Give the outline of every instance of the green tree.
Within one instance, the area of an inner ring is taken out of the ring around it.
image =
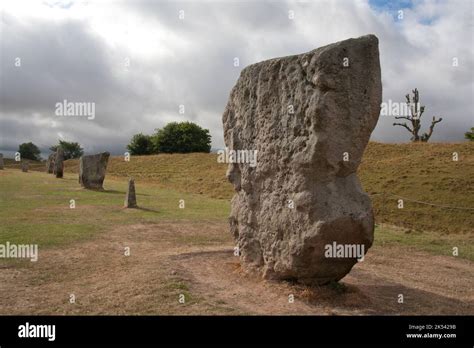
[[[474,141],[474,127],[471,127],[471,130],[465,133],[465,138],[471,141]]]
[[[41,160],[40,154],[41,152],[37,146],[31,142],[27,142],[29,143],[23,143],[19,145],[19,150],[17,151],[21,154],[21,158],[24,159],[37,160]]]
[[[75,142],[69,142],[61,140],[59,140],[59,144],[57,145],[52,146],[49,148],[51,151],[56,152],[59,146],[63,149],[64,153],[64,159],[66,160],[71,159],[78,158],[82,156],[84,152],[79,143]]]
[[[152,139],[152,137],[148,135],[145,135],[141,133],[137,134],[135,134],[132,138],[130,144],[127,145],[127,149],[129,150],[131,155],[147,155],[152,154],[154,149]]]
[[[211,147],[211,135],[209,134],[209,130],[201,128],[201,127],[191,122],[172,122],[167,124],[164,128],[156,130],[156,132],[153,136],[153,142],[155,147],[155,151],[167,153],[179,153],[202,152],[210,153]]]

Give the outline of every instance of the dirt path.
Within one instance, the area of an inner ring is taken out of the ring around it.
[[[366,256],[365,261],[356,265],[350,274],[341,281],[342,285],[329,287],[308,287],[287,283],[268,282],[243,272],[232,250],[233,245],[224,222],[193,223],[169,223],[123,226],[102,234],[92,240],[64,247],[40,251],[39,262],[0,262],[0,314],[320,314],[324,315],[365,314],[474,314],[474,268],[472,262],[452,257],[438,256],[391,246],[373,247]],[[185,303],[179,303],[180,295],[184,295]],[[404,303],[399,303],[399,294],[403,295]],[[130,256],[125,256],[126,248],[130,248]],[[75,303],[70,303],[72,293],[75,297]]]

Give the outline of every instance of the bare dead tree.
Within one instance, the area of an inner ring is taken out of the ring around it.
[[[393,126],[401,126],[405,128],[412,134],[411,141],[416,142],[420,141],[423,142],[427,142],[430,138],[433,132],[434,128],[436,124],[442,121],[442,118],[437,119],[434,115],[429,129],[429,131],[424,133],[420,136],[419,133],[421,126],[421,118],[425,110],[425,106],[421,106],[419,103],[419,91],[415,88],[412,92],[414,97],[411,99],[409,94],[406,95],[406,102],[410,111],[410,115],[404,116],[396,116],[395,119],[404,119],[408,120],[411,124],[411,128],[406,122],[402,123],[393,123]]]

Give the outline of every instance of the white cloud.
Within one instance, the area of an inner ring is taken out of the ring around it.
[[[379,36],[384,92],[384,100],[403,101],[406,93],[417,87],[426,106],[426,117],[443,115],[444,121],[438,125],[433,137],[433,141],[461,141],[463,132],[473,125],[473,22],[471,1],[417,1],[409,8],[404,8],[404,19],[398,20],[394,13],[372,8],[367,1],[267,2],[166,2],[150,1],[95,1],[32,1],[28,2],[6,1],[2,18],[2,57],[0,79],[2,83],[0,121],[1,133],[0,150],[14,150],[22,141],[32,141],[46,148],[57,141],[58,131],[71,141],[78,141],[90,152],[105,149],[121,154],[131,136],[139,132],[149,133],[170,121],[188,119],[210,128],[214,147],[223,147],[221,118],[229,93],[244,66],[268,58],[301,53],[332,42],[371,33]],[[55,118],[51,110],[56,102],[63,99],[96,102],[97,117],[94,121]],[[407,141],[409,136],[404,129],[392,126],[393,119],[382,116],[372,138],[381,141]],[[14,58],[22,57],[22,68],[13,67]],[[186,113],[182,116],[178,112],[179,104],[186,104]],[[234,56],[239,58],[241,67],[233,67]],[[178,19],[179,10],[185,10],[185,20]],[[452,67],[453,57],[458,57],[459,67]],[[287,16],[290,10],[295,12],[293,21]]]

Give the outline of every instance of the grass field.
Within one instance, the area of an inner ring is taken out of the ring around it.
[[[105,191],[91,191],[82,189],[77,182],[77,175],[68,174],[62,179],[57,179],[52,175],[34,171],[25,173],[9,169],[0,173],[0,218],[2,222],[0,237],[0,243],[7,241],[18,243],[37,243],[45,246],[55,245],[88,238],[96,233],[115,225],[143,223],[154,223],[162,221],[202,221],[223,220],[228,216],[229,204],[224,200],[203,197],[195,194],[178,192],[161,188],[152,183],[136,184],[137,199],[142,209],[123,209],[125,194],[127,183],[122,179],[107,179]],[[184,209],[179,208],[180,200],[184,200]],[[70,208],[71,200],[75,201],[75,209]]]
[[[379,222],[384,222],[417,231],[433,231],[449,233],[474,233],[474,144],[468,142],[460,144],[400,144],[394,145],[388,144],[370,143],[364,155],[362,164],[359,168],[359,175],[364,188],[372,197],[375,212]],[[399,198],[404,198],[404,209],[398,209],[398,202]],[[458,161],[453,161],[453,153],[458,153]],[[448,206],[457,207],[462,209],[451,209],[439,206]],[[425,202],[435,205],[417,203],[409,200]]]
[[[371,196],[378,221],[418,231],[434,231],[448,233],[472,233],[474,224],[474,157],[474,143],[446,144],[425,143],[421,144],[385,144],[370,142],[366,150],[359,171],[359,175],[364,188]],[[161,155],[132,157],[130,162],[125,162],[122,157],[113,157],[109,164],[109,175],[121,177],[133,176],[139,181],[148,182],[180,191],[205,195],[214,198],[231,199],[234,190],[224,176],[228,165],[217,163],[217,154],[163,154]],[[78,160],[66,161],[66,171],[77,173]],[[404,209],[398,209],[398,200],[404,197]],[[449,206],[461,208],[471,208],[471,210],[453,209],[439,206]],[[458,153],[458,161],[453,161],[453,153]],[[417,203],[410,200],[430,203],[435,205]]]
[[[202,194],[186,193],[168,189],[149,181],[137,182],[136,189],[140,209],[123,209],[125,193],[127,183],[125,178],[106,178],[105,191],[91,191],[82,189],[77,182],[77,175],[67,173],[63,179],[57,179],[53,176],[40,172],[23,173],[12,169],[0,172],[0,218],[3,222],[0,231],[0,244],[8,241],[15,243],[36,243],[44,247],[59,245],[79,240],[87,240],[97,233],[105,231],[113,226],[133,225],[138,223],[149,224],[166,221],[203,222],[224,222],[230,211],[229,200],[212,198]],[[456,245],[463,251],[460,256],[474,260],[474,235],[470,233],[449,234],[432,231],[426,232],[409,230],[384,223],[376,228],[376,243],[397,243],[440,254],[449,255],[452,251],[449,245]],[[180,200],[184,200],[184,209],[180,208]],[[75,209],[69,208],[74,199]]]
[[[369,250],[365,262],[360,263],[343,279],[342,286],[311,288],[289,283],[267,283],[243,273],[232,252],[233,244],[227,224],[232,188],[225,178],[225,165],[218,164],[214,154],[167,155],[132,157],[131,163],[116,157],[112,158],[102,192],[85,190],[78,185],[77,161],[67,161],[65,178],[59,179],[42,171],[40,163],[29,172],[23,174],[15,163],[7,163],[7,169],[0,172],[0,243],[39,244],[39,261],[0,259],[0,314],[391,314],[466,314],[474,312],[473,286],[474,236],[472,232],[472,213],[406,203],[404,209],[392,208],[388,197],[383,201],[375,194],[387,192],[431,202],[473,207],[472,145],[405,145],[398,149],[392,145],[370,144],[359,172],[364,186],[373,196],[377,218],[374,246]],[[122,209],[129,175],[135,176],[139,209]],[[396,301],[397,293],[408,293],[408,304],[401,308]],[[454,151],[460,152],[460,162],[452,163],[444,158]],[[295,294],[298,300],[292,306],[287,303],[288,293]],[[68,301],[71,292],[77,295],[78,302],[72,306]],[[131,256],[124,257],[124,247],[131,248]],[[434,151],[433,160],[426,157],[426,151]],[[453,256],[453,247],[459,248],[459,256]],[[184,295],[185,303],[177,302],[180,295]],[[179,207],[180,200],[184,200],[184,210]],[[69,207],[73,198],[76,208]],[[427,164],[415,166],[420,160]]]

